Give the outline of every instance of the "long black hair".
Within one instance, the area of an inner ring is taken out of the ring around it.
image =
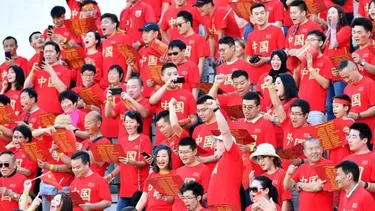
[[[287,102],[294,98],[298,98],[298,96],[297,87],[294,79],[292,75],[285,73],[283,73],[278,76],[282,82],[284,87],[284,100],[288,101]]]
[[[18,126],[15,128],[14,128],[13,132],[18,131],[24,136],[25,140],[28,140],[25,142],[31,142],[32,140],[32,132],[28,126],[24,125],[20,125]]]
[[[73,209],[73,204],[72,200],[69,195],[64,192],[60,192],[55,195],[61,195],[61,207],[60,211],[72,211]]]
[[[166,145],[159,145],[159,146],[155,148],[154,153],[154,160],[152,166],[153,171],[156,173],[160,172],[160,168],[157,165],[156,159],[158,152],[162,150],[166,150],[168,154],[168,167],[167,165],[168,170],[172,170],[172,156],[171,152],[172,153],[170,148]]]
[[[277,188],[272,184],[272,180],[265,176],[258,176],[253,179],[259,181],[263,189],[264,190],[268,189],[269,190],[268,193],[269,198],[273,200],[276,204],[279,204],[279,197]]]
[[[16,90],[22,90],[25,80],[25,75],[24,71],[21,67],[16,65],[13,65],[8,68],[8,73],[11,68],[14,71],[15,75],[15,86]],[[9,91],[12,87],[11,83],[10,85],[9,83],[8,86],[5,91],[5,93]]]
[[[333,7],[334,8],[337,10],[338,14],[338,18],[337,29],[341,29],[339,28],[349,25],[346,18],[345,13],[345,12],[341,7],[337,5],[334,5],[330,7],[329,6],[328,10]]]

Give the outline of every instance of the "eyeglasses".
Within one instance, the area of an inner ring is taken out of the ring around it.
[[[181,26],[187,22],[183,22],[181,23],[176,23],[177,28],[178,27],[183,27]]]
[[[15,140],[19,140],[25,138],[22,136],[13,136],[14,141]]]
[[[258,163],[265,161],[263,160],[268,156],[258,156],[255,158],[255,162]]]
[[[9,168],[10,167],[10,163],[0,163],[0,168],[4,168],[2,167]]]
[[[176,56],[180,53],[180,52],[172,52],[167,54],[169,55],[167,56],[173,56],[171,55]]]
[[[263,190],[263,188],[254,187],[250,187],[249,190],[250,192],[257,193],[260,191],[258,190]]]

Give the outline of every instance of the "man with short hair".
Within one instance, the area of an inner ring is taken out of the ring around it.
[[[40,118],[39,118],[41,115],[46,113],[45,111],[38,106],[38,93],[32,88],[26,88],[21,91],[20,97],[20,101],[22,108],[22,112],[18,117],[18,125],[23,124],[27,125],[30,129],[31,130],[37,129],[42,127],[41,125]]]
[[[112,199],[109,186],[107,180],[90,169],[90,156],[87,152],[79,151],[71,155],[71,165],[75,178],[71,183],[70,188],[70,192],[77,192],[85,203],[86,204],[80,204],[72,210],[75,211],[92,210],[102,211],[112,205]]]
[[[225,78],[224,82],[219,86],[223,91],[229,93],[235,91],[235,87],[233,85],[233,81],[231,78],[233,72],[237,70],[242,70],[247,72],[251,84],[256,85],[259,76],[254,70],[253,72],[252,66],[247,62],[240,58],[235,55],[235,40],[231,37],[226,36],[221,38],[218,42],[218,50],[221,58],[223,59],[224,63],[220,65],[217,69],[216,73],[217,75],[224,74]]]
[[[369,211],[375,209],[375,202],[372,197],[360,184],[360,171],[358,166],[355,162],[349,161],[344,161],[334,166],[337,170],[336,178],[336,182],[339,188],[343,190],[341,194],[340,201],[339,210],[352,210],[354,207],[356,211]]]
[[[196,156],[198,152],[197,144],[194,139],[189,137],[185,137],[180,140],[178,144],[178,153],[179,157],[184,165],[176,170],[176,175],[179,175],[181,177],[185,184],[194,181],[199,183],[203,185],[204,189],[206,194],[208,188],[210,177],[211,176],[209,168],[205,165],[199,162]],[[173,206],[173,210],[185,210],[184,202],[181,197],[176,197]],[[201,199],[205,198],[203,195]]]
[[[190,181],[188,182],[183,184],[180,189],[180,193],[183,201],[188,211],[208,211],[208,209],[206,209],[201,205],[203,200],[204,190],[203,186],[198,182],[194,181]]]
[[[372,22],[367,18],[363,17],[355,18],[351,24],[352,30],[352,38],[354,42],[359,48],[355,51],[352,54],[353,61],[358,65],[359,70],[363,76],[369,77],[370,79],[375,80],[375,57],[373,54],[373,50],[371,50],[372,46],[372,35],[373,27]]]
[[[304,143],[304,153],[307,158],[308,162],[303,164],[298,167],[294,165],[290,165],[288,168],[287,173],[284,179],[284,188],[287,190],[291,190],[295,188],[300,191],[299,202],[299,210],[308,211],[312,211],[316,210],[316,202],[319,202],[319,211],[332,211],[333,207],[333,196],[332,192],[328,192],[323,190],[323,184],[326,182],[321,180],[317,174],[314,169],[315,167],[329,165],[333,165],[332,161],[327,160],[322,157],[323,150],[319,139],[313,138],[308,138]]]
[[[370,141],[372,137],[372,133],[371,128],[366,124],[357,122],[352,124],[349,128],[348,142],[350,150],[354,153],[345,158],[344,160],[349,160],[355,162],[359,166],[360,172],[360,183],[372,196],[375,200],[375,154],[369,150]]]
[[[123,44],[131,46],[132,44],[131,39],[128,35],[118,32],[119,24],[120,24],[118,18],[115,14],[106,13],[101,16],[101,26],[103,33],[103,35],[107,37],[107,39],[103,41],[102,45],[103,49],[103,76],[100,82],[101,87],[105,88],[109,86],[108,77],[106,77],[111,66],[114,64],[120,65],[124,72],[123,80],[127,81],[131,77],[131,72],[127,71],[127,64],[125,59],[117,49],[116,44]]]
[[[36,31],[32,33],[31,34],[29,37],[29,42],[31,46],[35,51],[35,53],[31,58],[28,63],[28,67],[27,71],[30,72],[32,69],[34,64],[38,62],[39,62],[40,54],[41,51],[43,51],[45,41],[42,33],[38,31]]]
[[[186,45],[183,41],[179,40],[173,40],[169,43],[168,48],[168,55],[171,60],[177,67],[179,75],[180,76],[184,77],[185,81],[182,85],[182,87],[181,88],[186,90],[192,93],[195,100],[198,98],[199,89],[197,88],[200,82],[200,76],[198,67],[195,63],[191,61],[186,59],[185,55],[186,49]]]
[[[298,95],[300,99],[308,101],[310,105],[310,110],[308,118],[308,122],[312,125],[317,125],[325,122],[325,107],[330,80],[332,77],[332,70],[334,67],[329,57],[324,55],[323,54],[321,49],[325,41],[326,37],[324,33],[318,30],[313,30],[308,32],[306,40],[306,45],[310,44],[310,48],[314,49],[318,54],[315,59],[311,53],[307,53],[305,57],[305,63],[300,64],[300,67],[295,69],[293,76],[297,86],[299,89]]]
[[[375,128],[375,92],[371,90],[375,90],[375,85],[374,81],[367,77],[362,75],[359,71],[356,66],[352,61],[344,60],[339,65],[338,70],[340,76],[347,85],[344,90],[344,94],[348,95],[351,99],[351,109],[349,113],[348,112],[348,117],[353,119],[357,122],[362,122],[368,124],[371,128]],[[374,140],[369,140],[372,145]]]
[[[5,58],[5,60],[0,66],[0,79],[1,83],[4,80],[8,73],[8,68],[13,65],[15,65],[20,66],[23,70],[25,74],[25,77],[29,74],[28,61],[26,58],[17,55],[18,44],[17,39],[11,36],[7,36],[9,37],[4,38],[3,43],[2,41],[4,51],[8,54],[10,54],[10,57]],[[1,87],[3,85],[1,84],[0,84]]]
[[[98,17],[102,16],[101,15],[100,9],[96,1],[90,0],[66,0],[66,1],[71,13],[71,17],[69,18],[74,19],[85,18],[85,14],[84,16],[85,11],[84,4],[87,2],[93,3],[92,2],[96,3],[95,6],[95,11]]]
[[[5,151],[0,153],[0,169],[1,173],[0,182],[0,193],[1,197],[0,202],[0,206],[4,211],[13,210],[18,208],[18,203],[20,196],[23,192],[23,185],[26,179],[24,175],[17,173],[17,165],[16,158],[14,153],[9,151]]]
[[[193,27],[195,22],[193,22],[193,17],[191,13],[183,10],[177,14],[176,25],[178,29],[180,36],[176,39],[182,40],[186,45],[185,56],[190,60],[197,64],[199,69],[199,74],[201,78],[204,72],[206,58],[210,56],[210,51],[208,43],[206,39],[202,36],[194,31]],[[206,79],[203,78],[204,80],[208,80]]]

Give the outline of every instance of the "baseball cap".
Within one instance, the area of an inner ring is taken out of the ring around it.
[[[192,6],[197,7],[201,7],[206,4],[211,3],[213,3],[213,0],[197,0],[197,2]]]
[[[150,22],[146,23],[142,28],[139,28],[139,31],[145,31],[147,32],[152,30],[153,31],[159,31],[159,26],[154,22]]]

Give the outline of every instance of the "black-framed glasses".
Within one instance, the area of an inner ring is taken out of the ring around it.
[[[9,168],[10,167],[10,163],[0,163],[0,168],[4,168],[2,167]]]
[[[183,27],[181,26],[187,22],[182,22],[180,23],[176,23],[177,28],[178,27]]]
[[[255,162],[258,163],[265,161],[263,160],[268,156],[258,156],[255,158]]]
[[[261,190],[263,190],[263,188],[254,187],[250,187],[249,190],[250,192],[257,193]]]
[[[171,55],[176,56],[180,53],[180,52],[172,52],[167,54],[169,55],[167,56],[173,56]]]

